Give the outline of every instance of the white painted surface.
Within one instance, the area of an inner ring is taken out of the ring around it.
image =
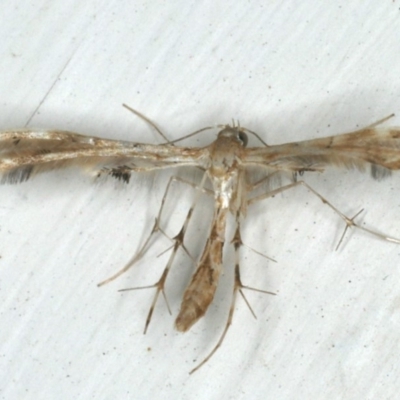
[[[231,267],[228,261],[219,296],[206,318],[184,336],[173,331],[173,319],[179,308],[179,296],[190,274],[190,262],[182,254],[171,277],[168,294],[174,316],[169,316],[162,301],[158,304],[147,336],[141,334],[153,293],[143,291],[121,294],[116,289],[154,282],[166,260],[154,257],[168,245],[160,239],[138,267],[103,289],[95,284],[122,267],[149,231],[162,194],[166,176],[136,179],[126,188],[110,180],[99,186],[71,171],[40,176],[23,185],[0,187],[0,399],[166,399],[395,399],[399,390],[400,281],[399,260],[400,247],[354,232],[337,253],[333,251],[343,227],[337,217],[302,188],[257,205],[250,212],[243,237],[250,245],[279,260],[275,265],[249,252],[242,255],[246,283],[279,293],[274,297],[247,293],[259,319],[255,321],[240,298],[232,326],[222,347],[206,366],[189,378],[188,371],[208,353],[222,329],[229,304]],[[317,2],[313,1],[260,2],[128,1],[3,1],[0,29],[0,128],[23,127],[57,128],[106,137],[154,143],[160,140],[147,126],[124,110],[120,104],[126,102],[155,120],[172,139],[211,124],[228,123],[234,118],[272,144],[344,132],[368,124],[393,112],[400,114],[400,6],[398,1]],[[332,171],[320,176],[305,175],[305,179],[349,216],[365,206],[365,225],[400,237],[399,174],[384,182],[373,182],[366,174]],[[190,203],[191,191],[177,188],[177,219]],[[205,229],[193,229],[191,247],[199,253]],[[211,132],[191,140],[195,146],[214,140]],[[201,214],[210,204],[206,198],[198,205]],[[398,116],[389,123],[400,125]]]

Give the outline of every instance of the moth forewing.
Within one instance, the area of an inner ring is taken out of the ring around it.
[[[150,170],[185,167],[201,168],[205,173],[200,184],[188,183],[197,189],[197,194],[180,230],[172,240],[171,255],[157,283],[149,286],[156,290],[146,322],[145,331],[149,325],[156,302],[161,293],[166,299],[165,284],[178,250],[182,249],[191,256],[185,245],[185,236],[195,206],[200,194],[205,192],[214,196],[214,212],[207,240],[192,277],[183,295],[180,311],[175,322],[176,328],[184,333],[205,314],[213,299],[223,267],[223,250],[226,240],[226,219],[230,213],[235,217],[236,231],[232,241],[235,252],[235,277],[231,305],[222,334],[210,353],[192,372],[204,364],[220,346],[232,321],[238,291],[249,306],[242,289],[260,290],[243,285],[240,278],[240,249],[243,244],[240,233],[240,222],[246,215],[247,207],[259,201],[299,186],[305,187],[338,214],[345,223],[345,232],[350,227],[358,228],[385,239],[399,243],[400,241],[359,225],[355,221],[355,217],[347,217],[314,189],[302,181],[293,180],[278,187],[262,191],[265,184],[288,173],[294,177],[306,171],[322,171],[329,166],[364,169],[369,165],[373,178],[382,178],[400,168],[400,128],[377,128],[379,122],[352,133],[273,146],[247,147],[246,129],[227,125],[219,133],[215,141],[202,148],[177,146],[170,143],[155,145],[97,138],[64,131],[22,130],[10,130],[0,134],[0,171],[3,183],[16,183],[26,181],[36,174],[66,167],[76,167],[95,176],[107,175],[128,183],[131,174]],[[176,178],[172,178],[169,182],[159,211],[149,237],[127,265],[100,285],[110,282],[131,268],[143,255],[151,244],[151,238],[158,233],[166,235],[161,225],[164,204],[171,182]],[[211,190],[204,185],[207,178],[211,184]]]
[[[0,171],[3,183],[18,183],[28,179],[35,174],[68,167],[75,167],[98,174],[106,174],[128,181],[128,177],[133,171],[140,172],[171,167],[192,166],[204,167],[207,162],[207,155],[203,148],[178,148],[169,144],[161,145],[155,145],[88,137],[76,133],[63,131],[46,131],[15,130],[3,132],[0,136]]]
[[[244,164],[267,165],[278,170],[290,170],[295,172],[310,171],[321,171],[325,168],[331,166],[350,168],[356,168],[362,171],[369,165],[373,178],[379,178],[387,176],[391,170],[396,170],[400,168],[400,128],[367,128],[354,132],[329,137],[260,148],[247,149],[244,160]]]

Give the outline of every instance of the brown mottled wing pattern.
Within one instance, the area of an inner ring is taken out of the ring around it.
[[[65,167],[75,166],[96,174],[107,174],[128,182],[131,171],[143,171],[188,165],[207,166],[207,153],[206,149],[177,147],[170,145],[153,145],[105,139],[81,135],[73,132],[59,131],[12,130],[0,133],[0,171],[2,183],[16,183],[25,181],[35,174]]]
[[[184,293],[179,314],[176,319],[175,326],[178,331],[185,332],[191,328],[199,319],[203,317],[207,310],[213,300],[218,284],[219,278],[222,272],[223,254],[223,248],[225,240],[225,233],[227,213],[228,209],[220,208],[215,210],[209,238],[191,281]]]
[[[246,165],[262,165],[279,170],[294,171],[321,171],[328,166],[334,166],[364,170],[367,166],[371,166],[371,173],[374,178],[379,179],[389,174],[391,170],[400,169],[400,128],[373,128],[364,129],[350,133],[311,140],[297,142],[261,148],[247,148],[242,162]]]

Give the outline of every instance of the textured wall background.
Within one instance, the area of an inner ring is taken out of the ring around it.
[[[400,280],[399,261],[400,247],[356,232],[349,235],[340,251],[333,251],[343,229],[341,221],[302,187],[251,208],[244,230],[244,241],[278,260],[276,265],[248,251],[242,255],[246,283],[277,292],[275,297],[247,293],[259,320],[255,321],[240,298],[231,328],[222,347],[202,369],[189,378],[188,371],[207,354],[224,326],[231,289],[231,249],[227,248],[226,273],[217,298],[208,315],[185,335],[173,331],[173,321],[161,298],[146,337],[141,333],[153,293],[146,291],[118,293],[119,288],[152,283],[160,273],[167,257],[155,258],[169,243],[158,239],[142,263],[125,276],[101,289],[96,284],[123,266],[144,239],[157,212],[168,174],[137,178],[127,187],[110,180],[99,185],[71,170],[44,175],[19,186],[0,186],[0,397],[4,399],[145,399],[179,398],[184,399],[393,399],[399,391]],[[158,135],[120,106],[125,101],[155,120],[169,137],[176,138],[207,125],[229,123],[233,117],[272,144],[346,132],[365,126],[391,113],[400,114],[400,5],[398,1],[238,1],[234,3],[186,1],[23,1],[3,0],[0,28],[0,128],[22,127],[57,128],[98,136],[145,142],[160,142]],[[350,216],[365,207],[360,221],[385,233],[400,236],[400,173],[380,183],[356,172],[329,171],[322,175],[305,174],[305,180]],[[190,260],[182,253],[174,269],[167,291],[174,317],[178,311],[181,293],[192,271]],[[194,195],[190,189],[178,187],[172,196],[168,229],[172,236]],[[193,228],[187,245],[198,255],[208,228],[198,220],[199,228]],[[187,142],[197,146],[212,142],[214,133],[206,133]],[[199,215],[211,213],[212,201],[203,198],[198,206]],[[387,124],[400,125],[398,115]]]

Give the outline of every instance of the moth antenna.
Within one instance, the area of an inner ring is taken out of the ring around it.
[[[234,119],[232,119],[232,127],[237,129],[243,132],[246,132],[256,137],[264,146],[269,147],[270,147],[257,133],[247,128],[243,128],[240,126],[240,122],[238,119],[236,123]],[[223,125],[217,125],[218,128],[224,128],[227,126]]]
[[[178,142],[194,136],[202,132],[207,130],[214,129],[214,127],[206,127],[201,129],[200,129],[193,132],[189,134],[179,138],[172,141],[168,141],[168,144],[174,144]]]
[[[143,114],[124,103],[123,102],[122,106],[133,113],[141,119],[145,121],[147,123],[158,132],[167,143],[171,143],[164,133],[161,131],[155,123]]]
[[[270,147],[257,133],[247,128],[243,128],[244,131],[251,134],[257,138],[264,146],[269,147]]]
[[[393,113],[389,115],[388,116],[381,119],[371,124],[364,128],[360,129],[361,130],[373,128],[381,124],[394,117],[396,115]]]

